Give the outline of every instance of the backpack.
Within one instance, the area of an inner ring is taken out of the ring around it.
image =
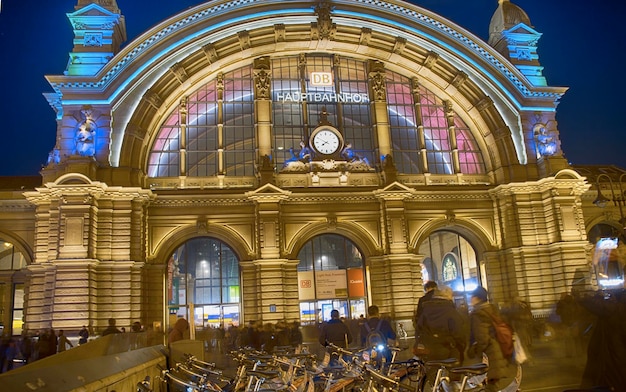
[[[381,325],[383,320],[380,319],[375,329],[372,330],[367,321],[364,325],[368,333],[366,337],[366,347],[374,347],[380,345],[387,345],[387,341],[385,337],[380,330]]]
[[[492,324],[495,332],[495,337],[499,344],[504,357],[508,359],[512,358],[514,350],[514,343],[513,338],[514,332],[512,327],[500,318],[494,315],[490,314],[492,320]]]

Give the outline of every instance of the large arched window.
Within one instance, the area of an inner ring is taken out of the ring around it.
[[[307,142],[312,130],[319,126],[322,112],[326,113],[326,120],[342,132],[344,140],[352,145],[353,151],[370,162],[374,162],[376,142],[372,130],[372,121],[368,93],[368,80],[365,62],[335,55],[314,53],[301,56],[279,58],[272,60],[272,94],[274,146],[274,158],[279,167],[292,156],[292,150],[299,150],[301,141]]]
[[[386,86],[394,162],[399,173],[408,174],[428,173],[437,174],[484,174],[486,171],[482,154],[469,128],[457,114],[453,112],[452,125],[448,121],[446,104],[423,86],[415,86],[416,82],[404,76],[388,71],[386,75]]]
[[[176,177],[182,175],[196,177],[214,176],[220,174],[231,176],[253,176],[255,172],[256,147],[254,123],[254,104],[252,66],[246,66],[225,74],[221,74],[214,80],[203,86],[181,101],[177,109],[169,115],[161,127],[150,152],[147,170],[149,177]]]
[[[425,256],[422,267],[422,277],[424,282],[431,280],[436,282],[440,285],[445,285],[450,286],[456,293],[468,293],[472,291],[483,282],[482,272],[479,265],[475,249],[468,240],[456,233],[449,231],[439,231],[430,235],[419,247],[419,253]]]
[[[340,131],[346,143],[350,143],[353,153],[373,163],[378,161],[377,142],[371,109],[369,93],[368,65],[365,61],[324,53],[310,53],[297,56],[278,57],[271,60],[272,158],[278,168],[296,156],[302,142],[307,144],[310,133],[323,122],[328,122]],[[147,169],[149,177],[176,177],[181,176],[204,177],[219,175],[234,176],[255,176],[257,139],[255,128],[254,81],[252,64],[223,74],[184,98],[161,126],[149,155]],[[409,77],[386,71],[386,92],[394,162],[399,173],[406,174],[430,173],[435,174],[486,174],[486,169],[482,153],[467,124],[455,113],[451,113],[447,103]]]
[[[171,317],[170,324],[178,317],[188,317],[192,307],[196,326],[201,327],[225,325],[232,323],[238,326],[240,310],[240,291],[239,260],[231,248],[221,241],[213,238],[201,237],[189,240],[174,251],[168,261],[167,278],[168,307]]]
[[[364,262],[362,254],[354,243],[344,237],[333,234],[325,234],[314,238],[303,246],[298,255],[299,260],[298,273],[300,308],[300,317],[303,325],[313,324],[330,319],[330,313],[332,309],[337,309],[342,317],[349,318],[355,318],[366,312],[366,297],[364,267]]]

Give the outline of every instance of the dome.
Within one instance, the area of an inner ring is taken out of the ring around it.
[[[489,40],[489,44],[496,43],[500,38],[500,33],[504,30],[508,29],[520,23],[524,23],[530,27],[532,27],[529,17],[523,9],[507,0],[499,0],[499,5],[492,17],[490,22],[489,31],[490,36]]]

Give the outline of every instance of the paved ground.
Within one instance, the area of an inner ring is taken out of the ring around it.
[[[579,387],[586,361],[586,354],[581,350],[575,355],[568,356],[562,341],[553,341],[537,342],[531,350],[533,358],[529,363],[523,365],[523,380],[521,386],[523,391],[528,392],[534,391],[549,392],[561,392],[568,389],[574,389]]]

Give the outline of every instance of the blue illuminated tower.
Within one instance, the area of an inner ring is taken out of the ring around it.
[[[119,51],[121,44],[127,40],[125,20],[119,9],[115,0],[98,1],[90,0],[78,0],[75,12],[66,14],[74,30],[73,51],[69,54],[69,59],[65,74],[74,76],[76,75],[89,76],[97,74],[103,67]]]
[[[488,43],[504,56],[511,61],[534,86],[547,86],[547,82],[543,74],[543,68],[539,63],[537,51],[537,43],[542,34],[533,29],[529,18],[525,12],[518,6],[512,3],[508,0],[499,0],[499,5],[492,17],[489,28],[489,38]]]

